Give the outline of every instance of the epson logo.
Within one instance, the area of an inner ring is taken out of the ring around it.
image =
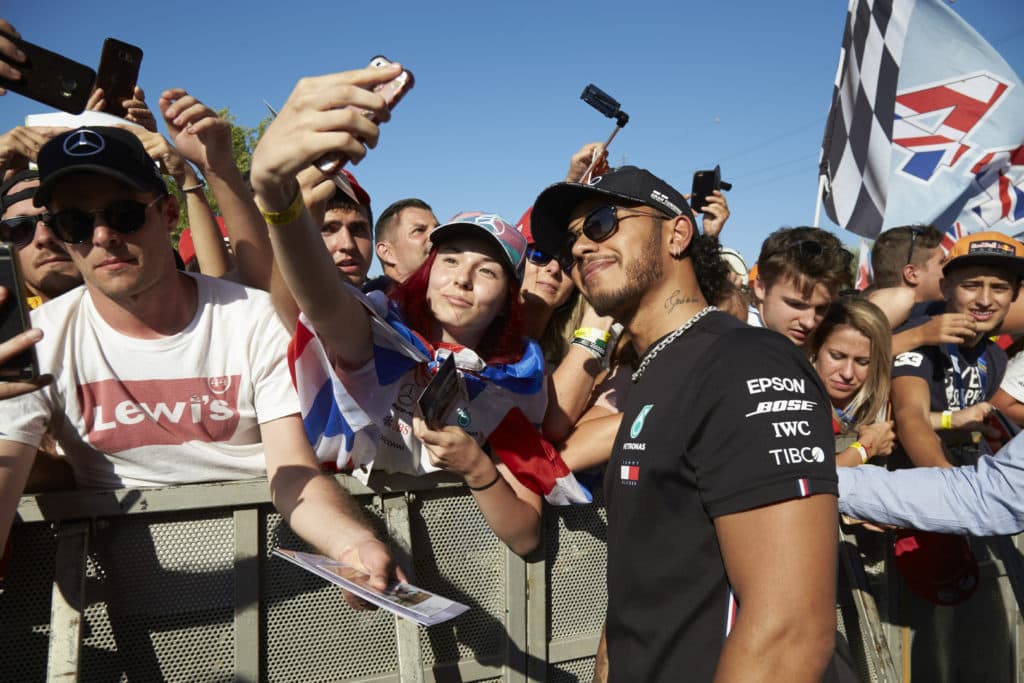
[[[805,393],[805,384],[806,380],[794,378],[766,377],[748,379],[747,384],[748,391],[751,395],[764,392],[770,389],[776,391],[784,391],[801,394]]]

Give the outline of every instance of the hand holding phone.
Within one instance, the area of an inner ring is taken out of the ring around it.
[[[396,76],[387,82],[378,84],[371,91],[382,96],[389,111],[393,110],[398,103],[415,85],[415,80],[412,73],[404,69]],[[340,155],[336,154],[328,154],[317,161],[315,165],[323,172],[327,174],[334,174],[335,181],[338,187],[348,194],[354,201],[358,201],[355,196],[350,184],[337,172],[344,163]],[[368,68],[384,68],[394,63],[379,54],[371,59]],[[347,105],[346,108],[356,110],[378,126],[380,122],[374,112],[354,105]]]
[[[450,354],[440,366],[434,376],[423,390],[417,400],[417,404],[429,429],[437,431],[445,426],[445,419],[461,393],[461,381],[455,365],[454,354]]]
[[[139,47],[108,37],[104,42],[96,80],[96,88],[102,90],[105,103],[104,111],[120,118],[126,118],[127,112],[123,103],[133,99],[141,65],[143,53]]]
[[[20,76],[16,79],[0,77],[0,89],[6,89],[47,105],[74,114],[81,113],[84,109],[95,80],[95,73],[91,68],[5,32],[0,31],[0,36],[22,53],[26,59],[16,66]],[[10,73],[8,66],[5,73]]]
[[[0,348],[4,353],[0,354],[0,380],[8,381],[29,382],[37,379],[39,375],[34,346],[41,334],[22,335],[30,330],[28,308],[23,283],[18,265],[17,249],[12,243],[2,242],[0,246],[0,285],[3,289],[4,295],[0,304]]]

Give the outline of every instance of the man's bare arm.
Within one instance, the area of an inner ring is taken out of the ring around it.
[[[835,646],[835,599],[837,544],[837,501],[834,496],[822,494],[717,517],[715,525],[728,578],[740,606],[735,626],[725,641],[715,677],[716,682],[737,681],[748,683],[760,681],[819,682],[828,663]]]
[[[274,505],[295,532],[325,555],[362,569],[371,577],[371,585],[382,590],[395,571],[387,545],[378,539],[355,502],[331,477],[321,472],[297,414],[260,424],[267,466],[267,475]]]
[[[930,397],[928,383],[920,377],[905,376],[894,378],[892,382],[892,400],[897,434],[901,444],[914,465],[920,467],[951,467],[945,456],[941,441],[932,426],[930,419]]]

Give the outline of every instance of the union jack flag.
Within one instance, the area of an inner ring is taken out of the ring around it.
[[[941,0],[851,0],[831,108],[822,145],[821,172],[826,181],[825,208],[831,219],[843,227],[870,239],[886,228],[901,225],[931,223],[954,234],[996,229],[1009,233],[1019,232],[1024,216],[1020,146],[1024,143],[1024,88],[1018,76],[994,49]]]

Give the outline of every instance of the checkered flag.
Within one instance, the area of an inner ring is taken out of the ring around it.
[[[910,16],[916,0],[851,0],[844,34],[842,52],[822,147],[821,172],[826,178],[825,208],[828,215],[836,224],[863,236],[874,238],[881,230],[886,207],[898,76]]]

